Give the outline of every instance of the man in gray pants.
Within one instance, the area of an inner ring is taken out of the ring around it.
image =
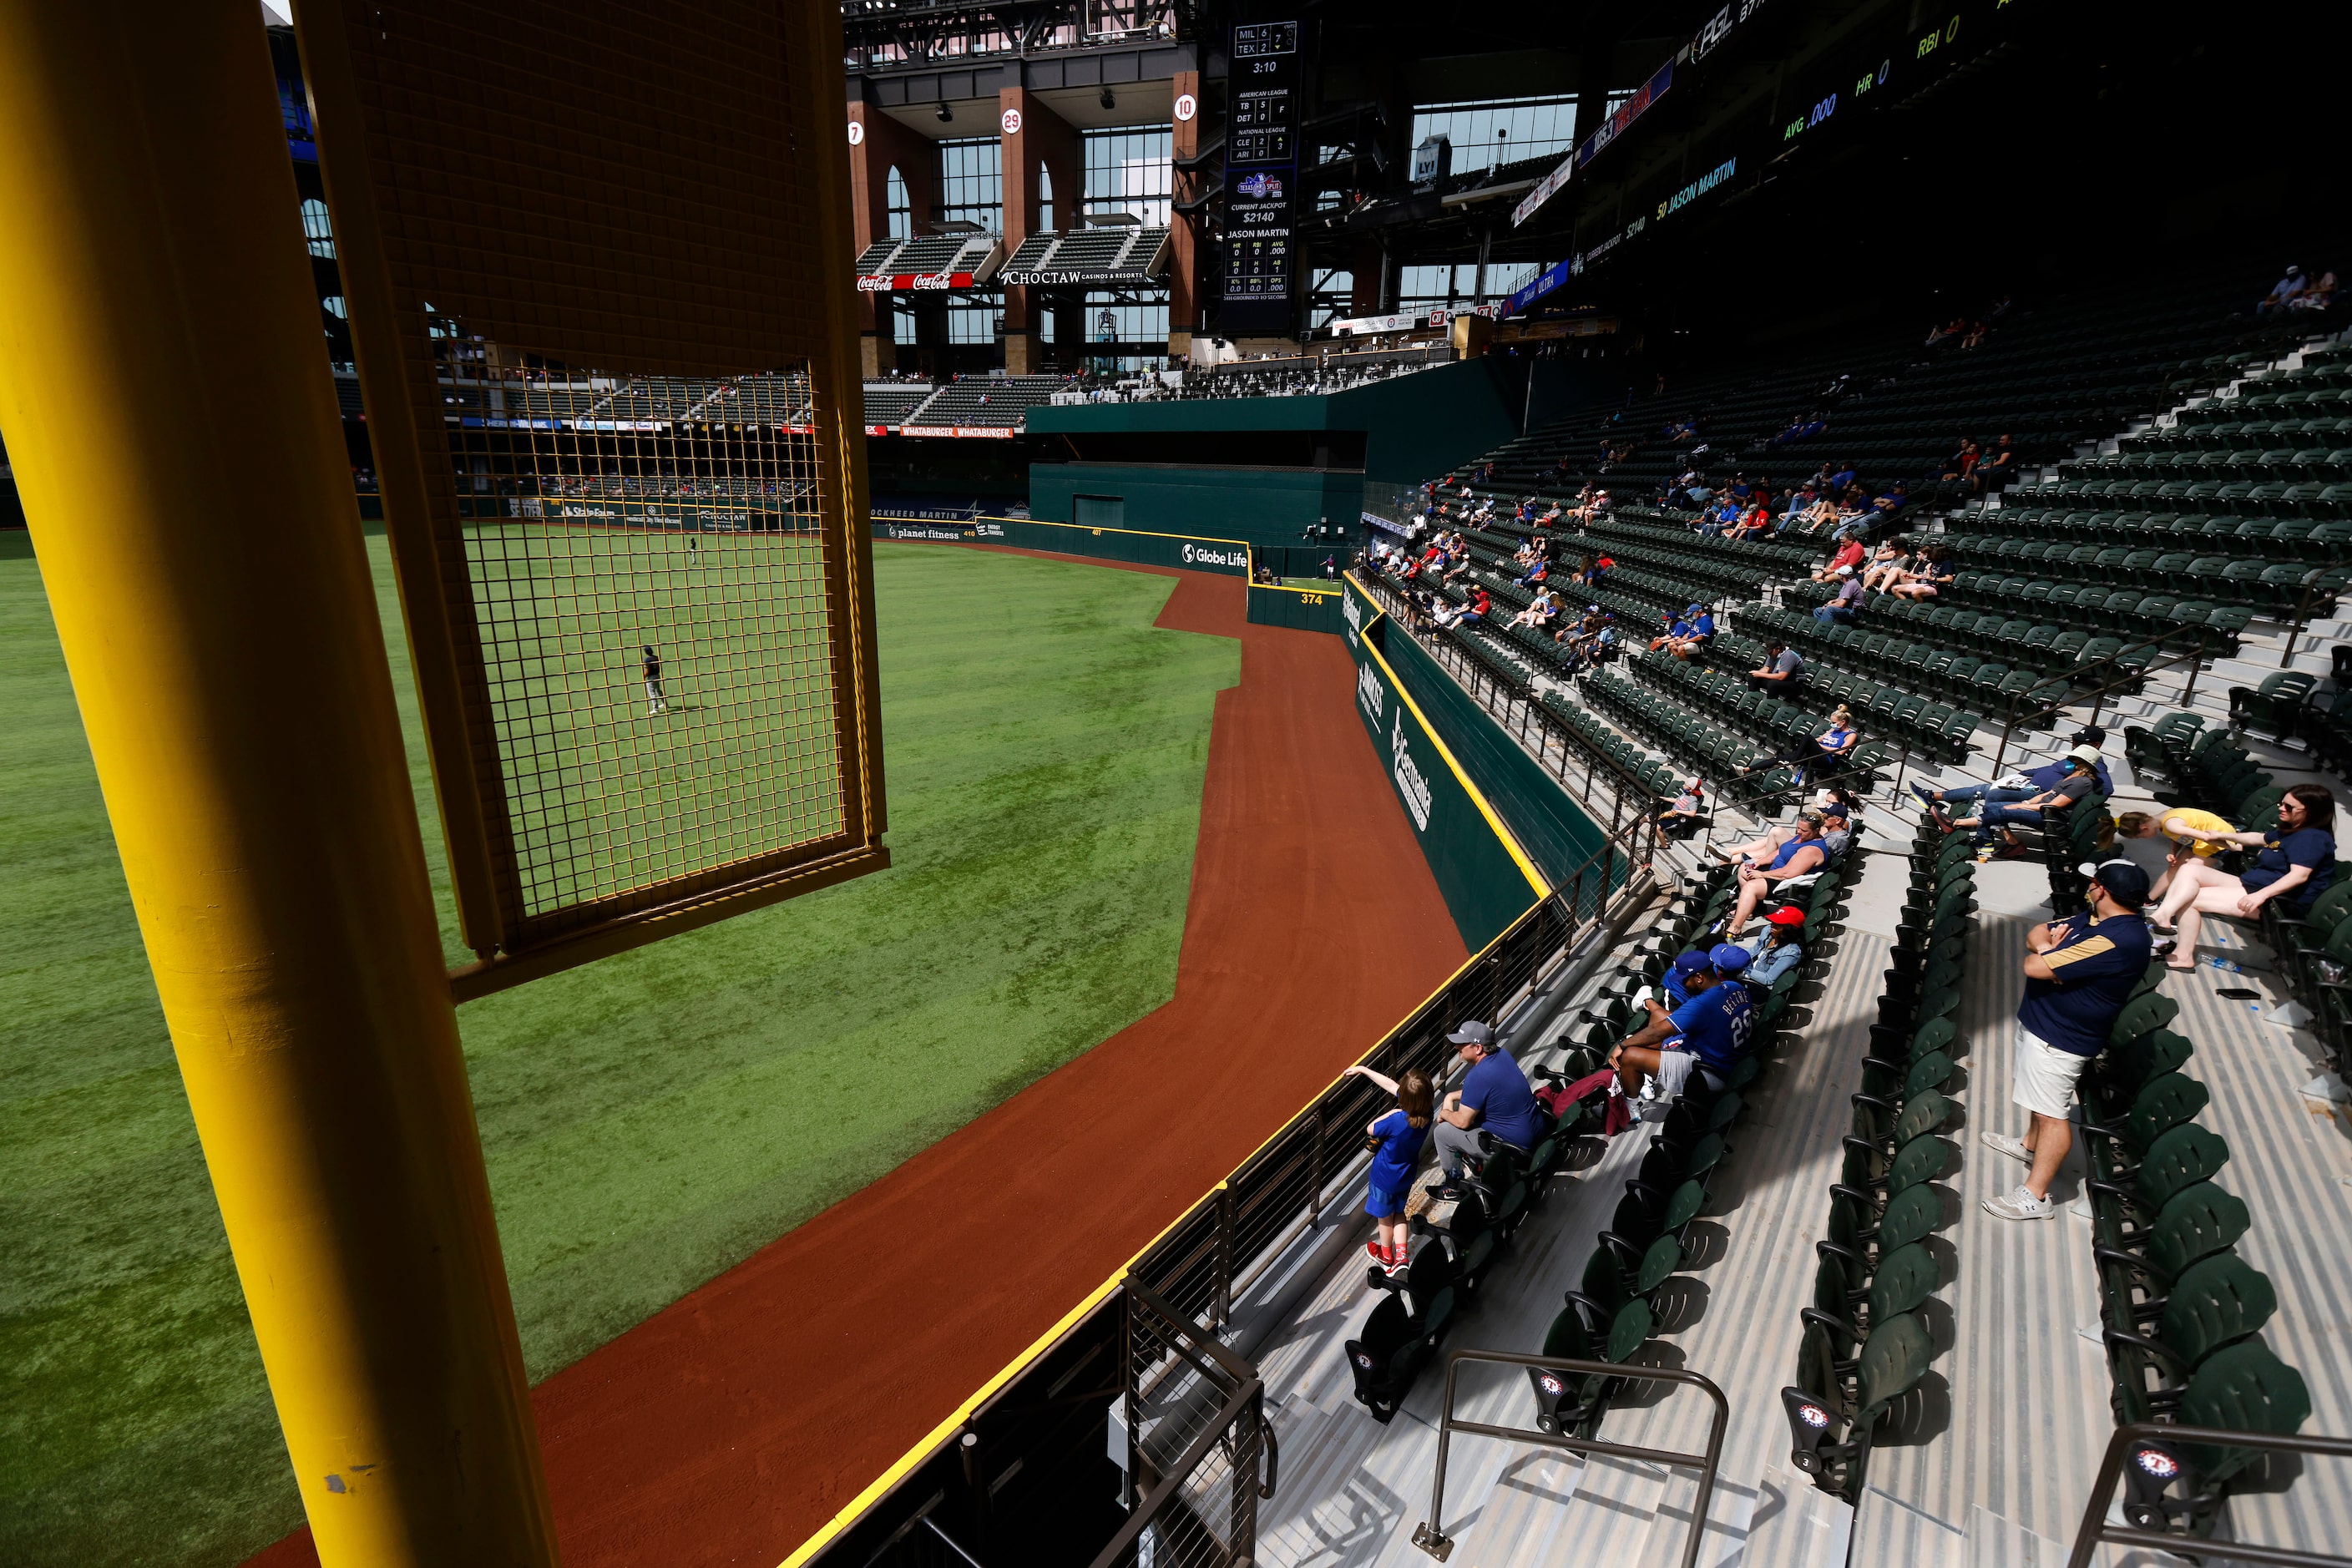
[[[1436,1112],[1432,1137],[1447,1182],[1460,1180],[1465,1161],[1486,1159],[1487,1138],[1514,1147],[1523,1155],[1535,1146],[1541,1128],[1538,1107],[1526,1076],[1514,1058],[1496,1047],[1492,1031],[1483,1021],[1470,1020],[1447,1037],[1469,1068],[1459,1089],[1448,1094]]]

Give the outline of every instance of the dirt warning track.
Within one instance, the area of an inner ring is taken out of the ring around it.
[[[1217,699],[1175,995],[1169,1003],[564,1371],[533,1391],[563,1557],[569,1568],[772,1568],[1222,1177],[1456,968],[1467,956],[1354,710],[1354,664],[1337,637],[1245,624],[1239,578],[1131,567],[1177,580],[1157,626],[1240,639],[1242,680]],[[296,1568],[317,1562],[305,1531],[257,1555],[254,1568]]]

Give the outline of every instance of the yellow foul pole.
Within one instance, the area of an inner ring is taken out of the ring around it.
[[[132,898],[304,1501],[327,1568],[553,1564],[556,1558],[520,1351],[464,1067],[264,35],[251,0],[0,1],[0,417]]]

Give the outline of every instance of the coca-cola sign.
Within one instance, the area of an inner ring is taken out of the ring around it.
[[[862,275],[856,279],[857,289],[866,292],[944,291],[972,287],[975,275],[967,271],[942,271],[929,274]]]

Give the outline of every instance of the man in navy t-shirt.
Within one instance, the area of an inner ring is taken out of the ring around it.
[[[1656,1081],[1656,1097],[1669,1100],[1681,1093],[1694,1072],[1704,1070],[1712,1087],[1718,1087],[1752,1047],[1752,999],[1745,985],[1729,983],[1748,963],[1750,954],[1726,942],[1707,952],[1707,966],[1685,977],[1686,999],[1670,1012],[1654,1003],[1650,1004],[1650,1021],[1612,1051],[1610,1060],[1627,1093],[1640,1093],[1647,1082]]]
[[[1486,1158],[1485,1134],[1526,1152],[1535,1147],[1542,1124],[1532,1089],[1516,1060],[1496,1046],[1490,1027],[1473,1019],[1447,1037],[1470,1068],[1458,1089],[1447,1095],[1438,1110],[1433,1132],[1438,1157],[1448,1182],[1460,1179],[1465,1161]]]
[[[2048,1190],[2073,1142],[2069,1113],[2075,1083],[2087,1062],[2106,1047],[2114,1024],[2145,975],[2152,954],[2152,935],[2139,914],[2150,889],[2145,871],[2126,859],[2101,864],[2087,891],[2091,906],[2084,913],[2034,928],[2027,936],[2024,996],[2017,1015],[2011,1100],[2030,1112],[2030,1127],[2022,1140],[1987,1129],[1981,1136],[1987,1146],[2029,1165],[2025,1180],[2013,1193],[1983,1200],[1985,1210],[2008,1220],[2048,1217],[2056,1210]]]

